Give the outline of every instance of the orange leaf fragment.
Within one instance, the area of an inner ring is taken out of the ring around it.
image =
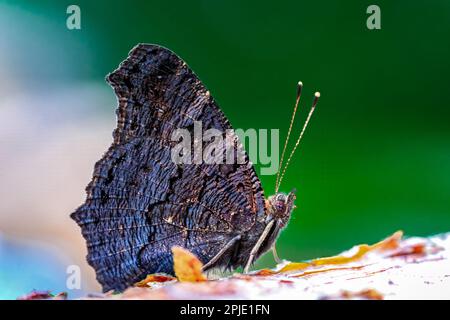
[[[323,258],[312,260],[311,264],[314,265],[337,264],[343,264],[352,262],[357,260],[361,258],[370,251],[380,250],[378,251],[392,250],[398,247],[401,239],[403,235],[403,231],[397,231],[392,235],[385,239],[377,243],[372,245],[362,244],[357,247],[357,252],[351,256],[336,256]]]
[[[149,287],[149,284],[153,282],[161,283],[171,281],[176,280],[176,278],[169,275],[159,274],[153,274],[149,275],[146,275],[148,276],[144,279],[136,283],[134,286],[139,287]]]
[[[392,235],[385,239],[371,246],[371,250],[376,249],[381,251],[392,250],[398,248],[401,240],[403,236],[403,231],[399,230]]]
[[[292,262],[288,264],[278,271],[279,273],[294,271],[299,271],[313,266],[334,265],[339,265],[349,263],[357,260],[361,258],[369,252],[377,250],[381,251],[392,250],[398,248],[401,239],[403,235],[403,231],[397,231],[392,235],[385,239],[375,244],[371,245],[363,244],[356,246],[356,253],[350,256],[346,256],[340,255],[316,259],[315,259],[310,262]]]
[[[252,275],[259,276],[268,276],[276,274],[277,272],[270,269],[262,269]]]
[[[340,256],[342,255],[336,256],[328,257],[312,260],[311,264],[316,266],[323,265],[332,264],[334,265],[339,264],[343,264],[351,262],[356,260],[364,256],[367,252],[371,250],[371,247],[365,244],[364,244],[357,246],[357,252],[351,256]]]
[[[413,255],[424,255],[427,253],[427,249],[425,243],[417,243],[419,244],[415,244],[402,248],[396,252],[395,252],[388,257],[397,257]]]
[[[383,294],[374,289],[367,289],[357,292],[343,291],[341,292],[342,298],[347,299],[353,299],[357,298],[371,300],[383,300],[384,298]]]
[[[174,268],[175,274],[179,281],[184,282],[198,282],[207,280],[206,276],[203,274],[202,269],[203,265],[201,261],[193,254],[187,250],[183,248],[175,245],[172,249],[174,264]]]
[[[305,269],[310,266],[311,266],[311,264],[306,262],[292,262],[288,264],[278,271],[281,272],[279,273],[293,271],[297,271]]]

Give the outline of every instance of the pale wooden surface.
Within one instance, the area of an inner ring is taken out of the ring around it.
[[[249,275],[236,274],[224,278],[199,282],[181,282],[174,280],[163,282],[150,282],[143,287],[130,288],[120,295],[111,294],[90,296],[90,298],[123,299],[450,299],[450,233],[424,238],[416,237],[401,239],[401,233],[397,233],[374,246],[357,246],[337,257],[318,259],[312,264],[290,264],[286,262],[271,270],[256,271]],[[287,271],[288,267],[294,270]]]

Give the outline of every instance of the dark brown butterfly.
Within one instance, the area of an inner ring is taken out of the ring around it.
[[[171,150],[175,143],[170,139],[174,131],[181,128],[192,131],[195,121],[201,121],[204,130],[212,128],[225,132],[231,126],[206,88],[183,60],[167,49],[156,45],[140,44],[131,51],[128,58],[120,64],[119,68],[107,76],[107,80],[113,87],[118,98],[117,127],[113,133],[114,141],[108,150],[95,166],[92,180],[87,187],[87,200],[71,216],[80,226],[88,248],[87,262],[96,270],[97,278],[105,290],[122,290],[145,278],[147,274],[162,272],[174,274],[171,246],[182,246],[195,254],[204,264],[204,270],[218,267],[232,269],[243,266],[247,273],[252,263],[262,254],[273,247],[280,231],[286,226],[294,206],[295,193],[278,193],[266,199],[255,171],[236,135],[231,136],[235,154],[244,154],[244,163],[192,164],[176,164],[171,159]],[[301,90],[301,82],[291,123],[291,129]],[[317,94],[313,104],[313,111],[317,100]],[[277,190],[281,181],[277,180]]]

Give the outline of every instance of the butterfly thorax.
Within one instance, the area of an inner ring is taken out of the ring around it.
[[[280,233],[286,226],[291,216],[293,209],[295,208],[294,201],[296,197],[294,191],[287,194],[281,192],[268,197],[265,201],[265,206],[266,218],[263,224],[264,228],[271,225],[270,229],[258,251],[257,256],[258,257],[268,251],[275,243]],[[260,227],[260,236],[262,236],[264,231]]]

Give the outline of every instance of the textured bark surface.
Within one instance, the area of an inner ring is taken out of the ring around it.
[[[274,269],[257,270],[250,275],[237,274],[214,280],[195,282],[181,282],[172,277],[158,276],[151,276],[137,287],[130,288],[121,294],[113,294],[95,295],[85,298],[106,299],[450,299],[450,233],[426,238],[414,237],[403,239],[400,231],[376,245],[359,245],[337,256],[298,263],[283,262]]]

